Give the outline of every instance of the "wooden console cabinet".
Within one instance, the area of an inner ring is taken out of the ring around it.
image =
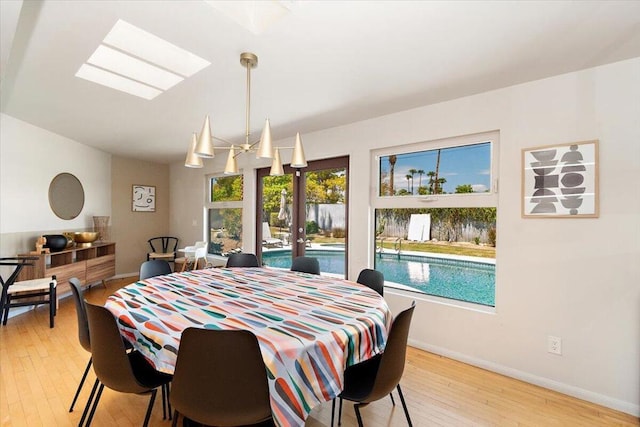
[[[59,296],[70,291],[68,280],[73,277],[78,278],[84,286],[90,285],[101,281],[115,275],[115,255],[116,247],[115,243],[103,242],[105,243],[95,243],[90,247],[83,248],[77,247],[49,254],[34,255],[22,254],[20,256],[33,256],[38,257],[33,266],[27,266],[23,268],[17,280],[26,280],[56,275],[57,281],[57,292]]]

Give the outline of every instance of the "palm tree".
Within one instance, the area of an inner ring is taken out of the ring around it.
[[[416,169],[412,168],[413,169],[409,169],[409,171],[408,171],[411,176],[411,183],[412,181],[411,189],[411,193],[414,194],[414,189],[413,185],[414,181],[414,175],[419,172]]]
[[[437,195],[439,193],[438,189],[439,175],[439,169],[441,153],[441,149],[438,149],[437,156],[436,166],[435,171],[435,180],[434,178],[435,186],[435,191]]]
[[[419,185],[418,189],[419,191],[422,186],[421,185],[421,180],[424,173],[425,175],[425,171],[421,169],[417,171],[417,174],[419,174]]]
[[[429,178],[429,194],[433,194],[434,193],[435,183],[435,177],[436,173],[434,171],[430,171],[426,174]]]
[[[407,191],[411,193],[413,192],[411,190],[410,192],[409,182],[412,180],[412,176],[409,174],[408,174],[405,176],[407,180]]]
[[[394,174],[395,164],[397,160],[397,156],[395,155],[391,155],[388,159],[390,166],[390,194],[388,194],[392,196],[395,194],[394,185]]]

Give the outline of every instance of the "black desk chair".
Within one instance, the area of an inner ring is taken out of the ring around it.
[[[178,243],[178,237],[162,236],[160,237],[155,237],[148,240],[151,250],[147,255],[147,260],[160,259],[170,262],[175,262],[176,254]]]
[[[10,308],[16,307],[33,306],[48,304],[49,310],[50,328],[54,328],[54,317],[56,314],[56,304],[57,300],[56,289],[57,283],[55,275],[49,278],[43,278],[20,281],[16,280],[23,267],[35,265],[32,261],[38,260],[38,257],[9,257],[5,258],[0,258],[0,266],[7,266],[14,267],[14,270],[5,281],[0,275],[0,283],[2,287],[2,293],[0,299],[0,319],[2,319],[2,325],[6,325]]]
[[[228,256],[226,267],[260,267],[260,264],[256,255],[252,253],[235,253]]]
[[[357,283],[363,284],[370,288],[374,290],[382,296],[383,296],[384,292],[384,274],[376,270],[370,269],[363,269],[360,273],[357,279]]]
[[[344,388],[339,396],[340,402],[338,425],[341,425],[342,404],[344,399],[355,402],[354,408],[359,427],[363,427],[360,408],[380,399],[391,393],[395,387],[400,397],[408,425],[412,427],[412,422],[399,384],[404,370],[408,335],[415,305],[414,301],[411,306],[397,315],[393,322],[384,353],[373,358],[349,367],[344,372]],[[335,398],[332,405],[332,413],[331,426],[333,426],[334,419],[335,403]]]
[[[304,256],[300,256],[292,259],[291,271],[295,271],[318,275],[320,274],[320,267],[319,262],[317,258]]]

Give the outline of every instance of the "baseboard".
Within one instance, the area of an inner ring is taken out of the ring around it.
[[[118,274],[108,279],[107,280],[107,281],[115,279],[120,279],[129,277],[138,276],[139,273],[137,272],[134,272],[130,273],[124,273]]]
[[[560,382],[508,367],[492,362],[480,359],[439,347],[426,344],[410,339],[408,343],[414,347],[471,365],[542,387],[593,403],[600,405],[638,417],[640,416],[640,405],[634,404]]]

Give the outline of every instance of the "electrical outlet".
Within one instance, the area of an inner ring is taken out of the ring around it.
[[[561,355],[562,353],[562,341],[560,337],[552,336],[548,336],[548,352],[554,354]]]

